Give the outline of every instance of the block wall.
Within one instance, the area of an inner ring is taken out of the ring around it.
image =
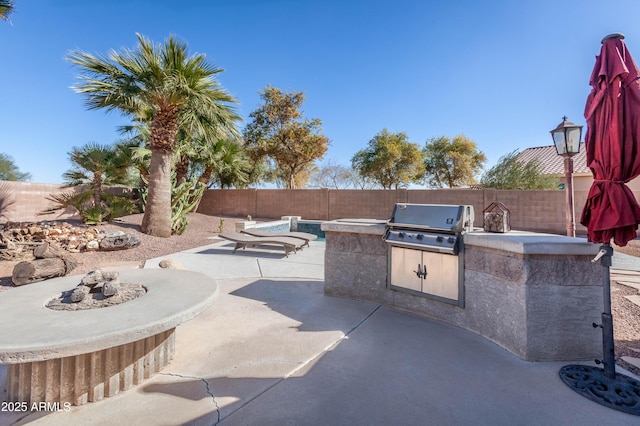
[[[215,190],[206,191],[198,211],[205,214],[243,217],[249,214],[256,218],[276,218],[292,215],[311,220],[332,220],[344,218],[388,219],[395,203],[438,204],[472,204],[475,212],[475,226],[481,227],[483,223],[483,210],[493,202],[501,202],[510,210],[512,229],[566,234],[565,213],[565,191],[539,191],[450,189],[428,190],[335,190],[323,189],[291,190],[265,189],[233,190]],[[576,191],[574,195],[576,232],[582,235],[586,234],[586,228],[579,223],[587,195],[587,191]]]
[[[0,181],[0,223],[9,221],[16,222],[27,222],[49,220],[59,220],[74,217],[76,219],[75,210],[69,209],[46,215],[39,215],[38,213],[50,207],[52,202],[46,199],[50,195],[70,190],[61,186],[63,185],[7,181]]]
[[[267,218],[278,219],[283,216],[298,216],[311,220],[329,220],[351,218],[388,219],[395,203],[442,204],[470,204],[474,206],[476,226],[483,226],[483,209],[493,202],[500,201],[511,211],[511,224],[513,229],[566,234],[565,215],[565,191],[508,191],[488,189],[480,190],[462,189],[416,190],[399,189],[395,190],[334,190],[326,189],[283,190],[277,189],[214,189],[205,191],[197,212],[214,216]],[[0,181],[0,222],[53,220],[77,217],[72,209],[43,216],[37,214],[50,206],[51,202],[45,199],[51,195],[67,190],[62,185]],[[587,191],[577,190],[574,195],[575,202],[576,232],[581,235],[586,234],[586,228],[579,223],[582,210],[586,201]],[[640,191],[634,191],[636,198],[640,197]]]

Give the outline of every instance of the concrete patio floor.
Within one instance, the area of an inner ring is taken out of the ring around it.
[[[220,286],[220,297],[209,310],[177,329],[175,358],[161,372],[135,388],[104,400],[58,412],[0,413],[0,424],[67,425],[342,425],[639,425],[640,418],[603,407],[578,395],[561,381],[557,371],[568,362],[527,363],[482,337],[450,325],[398,311],[372,303],[323,296],[324,242],[315,242],[301,252],[285,258],[281,250],[252,249],[231,254],[233,244],[222,242],[168,256],[188,268],[216,277]],[[156,268],[160,258],[146,262],[145,268]]]

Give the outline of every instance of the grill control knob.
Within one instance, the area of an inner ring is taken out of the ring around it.
[[[455,239],[453,237],[449,237],[448,239],[448,243],[452,244],[455,243]]]
[[[416,237],[417,240],[422,240],[424,238],[423,234],[418,234]]]
[[[436,241],[437,242],[441,242],[443,241],[443,237],[441,236],[437,236]]]
[[[399,238],[403,238],[405,237],[405,233],[403,232],[399,232],[398,235]]]

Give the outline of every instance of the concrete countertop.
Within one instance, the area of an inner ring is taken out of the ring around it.
[[[589,243],[585,238],[574,238],[560,235],[539,233],[522,231],[511,231],[507,233],[493,233],[481,231],[474,231],[469,233],[464,234],[463,239],[465,246],[473,246],[489,248],[521,254],[568,255],[591,255],[595,256],[599,250],[600,244]]]
[[[386,220],[349,218],[345,219],[340,219],[321,223],[321,230],[327,232],[334,232],[355,233],[359,234],[384,235],[386,227]]]
[[[585,238],[574,238],[560,235],[521,231],[511,231],[507,233],[490,233],[479,229],[464,234],[463,239],[465,245],[489,248],[521,254],[568,255],[596,255],[599,250],[600,244],[589,243]],[[384,235],[386,228],[386,220],[366,219],[339,219],[325,222],[321,225],[321,229],[326,232],[378,235]]]
[[[31,284],[0,293],[0,323],[4,325],[0,344],[0,363],[24,363],[89,353],[140,340],[170,329],[193,318],[211,306],[218,295],[218,283],[205,274],[190,271],[166,269],[119,270],[120,282],[125,283],[136,283],[144,285],[148,290],[145,295],[119,305],[88,310],[70,311],[57,311],[45,307],[48,301],[79,285],[82,275],[68,276]]]

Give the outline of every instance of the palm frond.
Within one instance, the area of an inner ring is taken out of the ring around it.
[[[15,8],[13,0],[0,0],[0,19],[4,20],[5,21],[10,22],[10,15],[14,12]]]

